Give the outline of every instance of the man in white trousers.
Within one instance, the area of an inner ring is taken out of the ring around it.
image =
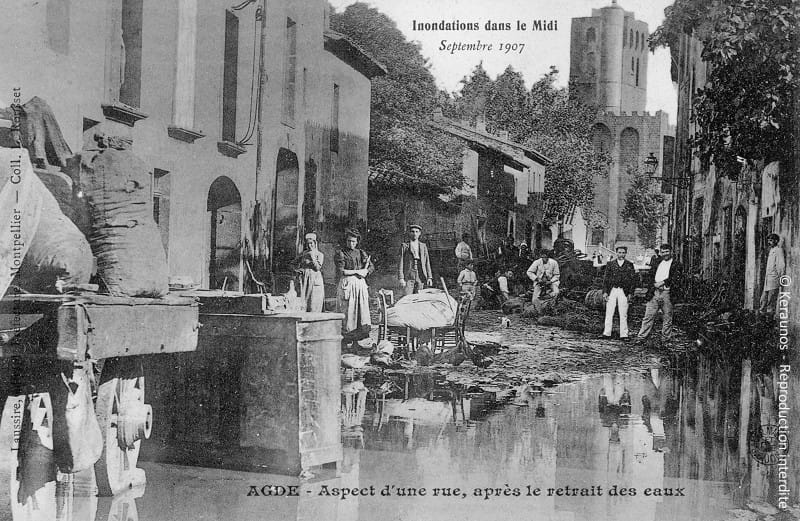
[[[619,308],[620,324],[619,335],[621,340],[628,340],[628,326],[627,322],[628,300],[632,295],[636,286],[637,278],[633,264],[625,259],[627,252],[627,247],[619,245],[616,249],[616,259],[611,261],[606,265],[603,284],[604,298],[606,302],[606,310],[604,330],[601,338],[611,338],[615,308]]]

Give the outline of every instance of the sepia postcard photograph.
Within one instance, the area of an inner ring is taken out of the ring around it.
[[[795,0],[3,0],[0,32],[0,521],[800,521],[800,294],[800,101],[800,4]]]

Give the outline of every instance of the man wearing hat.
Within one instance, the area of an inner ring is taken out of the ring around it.
[[[409,226],[409,241],[402,244],[401,248],[399,266],[399,284],[401,288],[405,288],[406,295],[417,293],[427,285],[433,286],[432,273],[427,245],[419,240],[422,231],[420,226],[416,224]]]

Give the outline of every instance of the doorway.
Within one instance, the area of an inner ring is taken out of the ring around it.
[[[296,154],[287,149],[281,148],[278,154],[276,170],[276,183],[274,208],[275,216],[274,220],[272,270],[275,277],[275,290],[278,294],[288,290],[288,286],[293,274],[292,265],[298,253],[298,227],[299,167]]]
[[[210,221],[210,240],[208,274],[209,272],[209,289],[225,289],[233,291],[241,291],[242,270],[241,251],[241,195],[233,182],[229,177],[221,176],[214,181],[209,190],[207,205],[207,210]]]

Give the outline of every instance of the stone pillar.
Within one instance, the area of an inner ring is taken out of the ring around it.
[[[606,246],[613,250],[616,242],[621,220],[619,217],[620,207],[620,196],[619,192],[622,164],[620,141],[616,128],[612,128],[614,133],[612,136],[612,147],[611,151],[612,163],[609,168],[608,181],[608,228],[606,237],[607,241]]]

